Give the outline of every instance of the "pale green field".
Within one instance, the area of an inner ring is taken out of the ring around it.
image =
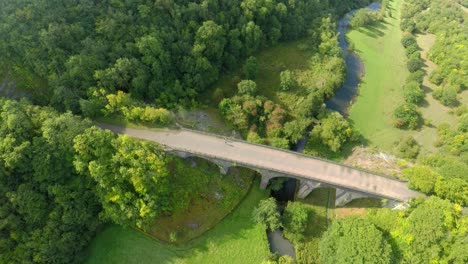
[[[448,113],[449,109],[432,98],[431,89],[433,88],[426,77],[424,83],[426,94],[425,101],[419,109],[424,119],[430,120],[433,126],[424,126],[415,131],[398,129],[392,126],[393,110],[403,101],[402,94],[402,88],[408,73],[406,66],[406,57],[401,42],[402,32],[399,27],[400,19],[400,9],[402,0],[392,0],[389,4],[389,9],[392,13],[392,17],[386,17],[384,21],[375,26],[359,30],[352,30],[347,35],[350,41],[355,44],[356,50],[365,64],[365,75],[361,82],[359,93],[360,93],[350,111],[350,118],[354,125],[373,146],[385,151],[392,152],[395,143],[405,136],[412,135],[420,145],[423,153],[438,151],[433,145],[437,138],[436,126],[444,122],[454,125],[457,118]],[[423,58],[436,39],[430,36],[419,36],[418,43],[422,50]],[[425,71],[430,72],[436,65],[426,61]],[[462,103],[466,103],[468,93],[462,93],[460,97]]]
[[[392,13],[392,17],[386,17],[384,21],[370,27],[358,30],[352,30],[347,35],[349,41],[355,45],[355,49],[365,64],[365,75],[361,81],[359,91],[359,95],[350,110],[350,118],[354,125],[371,144],[377,146],[381,149],[388,151],[392,149],[393,142],[398,141],[403,134],[409,133],[393,127],[392,122],[393,111],[399,103],[403,101],[402,94],[402,88],[408,73],[406,66],[406,58],[404,53],[404,49],[400,43],[402,33],[399,28],[401,0],[394,0],[389,2],[389,9]]]
[[[257,181],[245,199],[234,212],[205,234],[182,247],[178,247],[156,241],[132,229],[126,229],[116,226],[109,227],[99,234],[92,243],[88,251],[89,257],[86,263],[91,264],[97,263],[102,264],[110,263],[115,264],[134,264],[156,263],[160,264],[167,263],[237,263],[241,264],[248,263],[261,263],[270,254],[265,229],[253,223],[251,215],[253,209],[260,200],[267,197],[267,192],[259,190]]]

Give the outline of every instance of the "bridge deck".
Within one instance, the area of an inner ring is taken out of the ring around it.
[[[186,130],[178,130],[162,129],[157,131],[128,128],[105,124],[99,124],[101,128],[108,129],[116,133],[122,134],[159,143],[171,149],[190,153],[201,156],[234,162],[241,165],[285,173],[296,177],[313,180],[335,186],[370,194],[381,197],[404,201],[422,195],[407,188],[406,183],[354,168],[315,158],[249,143],[242,141],[226,139],[222,137]]]

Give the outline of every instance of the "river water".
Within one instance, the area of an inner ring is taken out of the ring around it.
[[[349,27],[350,16],[358,10],[354,10],[347,13],[338,23],[339,41],[339,45],[342,50],[347,70],[347,76],[343,84],[332,98],[326,102],[327,108],[340,112],[343,116],[347,117],[348,113],[348,109],[357,93],[360,79],[364,72],[364,66],[361,60],[356,53],[349,51],[349,45],[346,40],[346,31]],[[267,231],[267,235],[271,252],[276,252],[280,255],[288,255],[295,258],[295,254],[294,245],[283,236],[281,229],[273,231]],[[280,208],[281,213],[289,200],[293,202],[296,189],[297,180],[289,177],[285,182],[282,189],[276,192],[272,192],[272,196],[278,201]],[[297,142],[296,149],[297,152],[303,152],[308,138],[306,137]],[[377,2],[369,5],[367,8],[371,10],[376,11],[380,9],[381,5]]]
[[[338,38],[339,44],[343,54],[346,65],[347,73],[346,78],[342,86],[337,91],[335,95],[328,101],[326,103],[327,108],[340,112],[343,116],[348,117],[348,109],[358,92],[360,78],[364,75],[364,65],[358,55],[354,52],[349,50],[349,44],[346,40],[346,32],[349,27],[351,15],[358,10],[354,10],[347,13],[344,17],[339,20],[337,30],[339,34]],[[376,2],[369,5],[367,8],[373,11],[378,11],[381,7],[381,3]]]

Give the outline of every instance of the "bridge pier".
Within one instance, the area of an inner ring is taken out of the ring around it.
[[[230,162],[225,161],[221,160],[215,159],[210,159],[210,161],[216,164],[219,168],[222,175],[226,175],[228,172],[230,167],[235,166]]]
[[[321,183],[309,180],[300,180],[300,184],[299,188],[297,192],[297,198],[304,199],[315,189],[321,187],[323,187]]]
[[[265,189],[266,189],[270,180],[274,178],[281,177],[286,177],[288,176],[281,173],[264,170],[256,170],[261,176],[260,189],[264,190]]]
[[[338,188],[336,188],[336,192],[335,207],[340,207],[345,205],[355,199],[369,197],[368,195],[363,194],[355,192],[343,190]]]

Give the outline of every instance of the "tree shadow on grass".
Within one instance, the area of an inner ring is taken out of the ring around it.
[[[384,22],[376,22],[378,23],[373,23],[363,28],[358,29],[358,31],[372,38],[376,38],[381,37],[385,35],[384,30],[388,29]]]
[[[224,260],[228,260],[234,257],[243,256],[259,263],[268,255],[268,245],[264,238],[264,230],[253,222],[251,215],[253,210],[260,200],[268,196],[267,192],[258,190],[259,180],[256,178],[249,193],[235,210],[210,230],[199,237],[185,244],[178,246],[157,240],[137,230],[124,228],[116,225],[112,225],[99,234],[87,252],[88,259],[86,263],[105,263],[119,264],[136,263],[140,264],[151,263],[175,263],[184,259],[189,259],[193,262],[204,263],[220,263]],[[265,251],[265,256],[261,255]],[[243,263],[248,263],[247,259]]]

